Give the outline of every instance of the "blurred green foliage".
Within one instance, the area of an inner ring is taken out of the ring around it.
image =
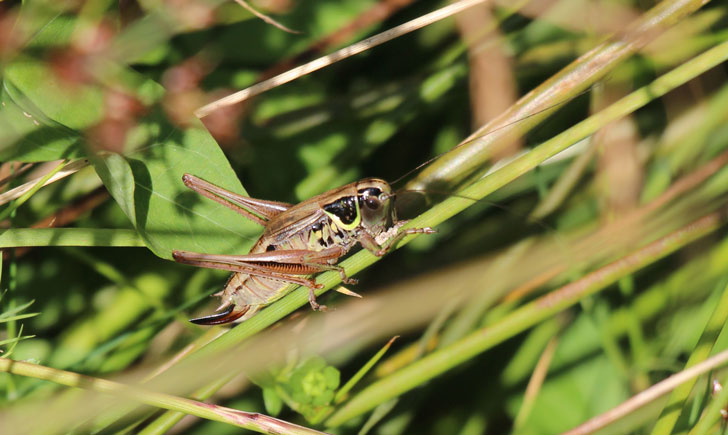
[[[325,360],[320,357],[312,357],[293,366],[286,367],[276,370],[271,370],[268,377],[262,378],[257,382],[263,389],[263,398],[267,412],[272,415],[279,415],[284,402],[291,408],[297,411],[309,420],[313,420],[327,408],[332,402],[340,381],[340,372],[334,367],[326,364]]]
[[[512,11],[505,3],[492,7],[499,35],[471,50],[451,18],[284,85],[202,121],[191,118],[192,109],[279,72],[440,7],[439,2],[291,1],[250,3],[301,34],[289,34],[256,18],[233,2],[197,0],[118,2],[4,1],[0,3],[0,158],[3,178],[31,162],[33,166],[5,184],[6,191],[47,173],[61,159],[88,159],[91,165],[40,190],[2,222],[4,231],[32,226],[135,230],[148,248],[118,248],[92,238],[84,247],[44,247],[4,249],[0,307],[0,355],[96,376],[110,376],[161,365],[206,332],[185,320],[215,308],[206,297],[222,288],[226,272],[188,268],[169,261],[173,248],[214,253],[246,253],[262,228],[184,188],[181,175],[189,172],[231,190],[265,199],[296,202],[367,175],[396,180],[427,160],[456,146],[473,128],[472,55],[484,47],[497,46],[507,59],[517,94],[524,94],[627,23],[612,23],[611,31],[582,24],[575,4],[573,18]],[[471,434],[509,432],[518,419],[518,434],[560,433],[614,406],[684,366],[722,292],[728,268],[724,228],[569,308],[565,319],[551,319],[393,401],[332,430],[338,432]],[[360,274],[356,292],[415,281],[427,272],[445,273],[477,260],[483,276],[498,276],[498,261],[520,263],[525,281],[532,269],[532,257],[507,256],[526,246],[593,230],[659,198],[676,183],[728,149],[726,64],[633,113],[620,141],[630,148],[614,156],[594,136],[575,153],[545,164],[439,226],[437,235],[419,239]],[[260,386],[223,392],[217,398],[227,406],[250,412],[263,412],[302,424],[317,424],[340,404],[334,398],[341,380],[353,377],[383,343],[379,342],[305,359],[254,378]],[[376,367],[405,366],[433,350],[430,339],[456,340],[474,328],[491,326],[522,303],[583,276],[621,255],[607,242],[582,254],[594,263],[576,261],[533,285],[533,290],[515,301],[487,295],[498,286],[478,283],[473,302],[455,311],[442,300],[443,315],[422,320],[419,329],[407,331]],[[728,7],[715,2],[681,21],[666,35],[614,69],[599,85],[622,95],[728,38]],[[724,169],[656,213],[650,227],[634,233],[650,241],[651,230],[673,230],[689,223],[688,218],[726,205],[728,172]],[[65,397],[58,386],[0,373],[0,418],[25,405]],[[525,151],[587,116],[605,97],[597,91],[575,97],[522,139]],[[589,147],[597,147],[551,213],[535,222],[527,218]],[[551,340],[558,344],[528,415],[523,415],[528,380]],[[647,433],[662,410],[654,403],[613,427],[611,433]],[[636,188],[626,209],[618,201],[626,174],[609,171],[610,159],[622,168],[634,163],[638,174],[627,187]],[[199,420],[181,429],[189,433],[232,433],[231,427]],[[154,424],[154,418],[125,415],[100,431],[108,434],[128,424]],[[434,190],[405,212],[413,215],[452,193]],[[641,2],[608,2],[635,17],[646,11]],[[373,370],[349,393],[349,397],[385,375]],[[331,44],[316,44],[353,22],[353,30]],[[358,22],[384,3],[393,10],[381,18]],[[683,416],[678,430],[689,429],[697,418]],[[327,295],[324,303],[336,308],[342,297]],[[468,286],[455,275],[449,286]],[[486,95],[502,85],[485,83]],[[703,378],[695,389],[702,393],[709,380]],[[725,333],[713,348],[725,349]]]

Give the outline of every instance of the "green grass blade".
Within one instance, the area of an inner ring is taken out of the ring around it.
[[[18,247],[51,246],[129,247],[145,247],[144,243],[135,230],[123,229],[70,228],[20,228],[16,229],[9,229],[0,231],[0,248]]]
[[[564,149],[595,132],[612,121],[629,114],[653,100],[682,85],[728,59],[728,43],[722,43],[660,77],[650,84],[637,90],[592,116],[537,147],[527,154],[509,163],[497,171],[485,177],[459,193],[463,197],[452,197],[442,202],[408,223],[407,227],[419,227],[434,226],[448,219],[473,204],[473,200],[468,198],[480,199],[504,186]],[[291,286],[294,290],[258,314],[201,349],[200,354],[207,355],[225,351],[263,330],[308,302],[308,289]],[[363,250],[340,263],[351,277],[380,259]],[[340,282],[339,273],[324,273],[317,277],[317,282],[324,285],[323,289],[316,291],[318,296]],[[407,243],[412,237],[403,239],[399,246]],[[333,422],[346,420],[341,417]]]
[[[19,197],[0,213],[0,221],[7,219],[14,211],[34,195],[39,189],[43,187],[48,180],[65,167],[67,162],[63,161],[58,165],[38,180],[36,184],[29,190]]]
[[[0,358],[0,372],[4,372],[46,380],[71,387],[88,389],[94,391],[128,398],[149,405],[165,409],[173,410],[215,421],[221,422],[262,433],[274,433],[295,435],[314,434],[321,434],[321,432],[262,415],[245,412],[219,406],[206,404],[192,400],[146,390],[120,383],[78,374],[29,363]]]
[[[520,333],[568,307],[589,295],[604,289],[618,280],[663,257],[718,228],[724,222],[718,214],[712,214],[698,221],[590,274],[581,279],[521,307],[496,324],[476,331],[449,346],[444,347],[430,354],[368,387],[335,412],[327,422],[328,426],[335,427],[375,407],[436,377],[513,336]]]
[[[728,286],[726,286],[721,297],[712,314],[695,349],[690,356],[684,368],[689,368],[708,358],[719,335],[726,325],[728,318]],[[695,384],[696,380],[692,380],[683,384],[672,392],[669,400],[665,405],[658,421],[652,431],[652,435],[671,434],[688,398]]]
[[[393,337],[366,363],[356,372],[349,381],[338,390],[334,398],[334,403],[339,403],[345,398],[348,393],[374,366],[384,355],[389,349],[393,343],[398,337]]]
[[[530,92],[505,112],[473,133],[458,147],[445,154],[427,167],[408,185],[407,189],[426,189],[430,186],[443,187],[457,185],[485,168],[487,163],[498,151],[498,145],[507,146],[516,138],[532,129],[556,110],[560,104],[572,99],[601,79],[647,43],[676,23],[701,7],[706,2],[694,0],[666,0],[661,2],[632,23],[624,30],[622,38],[611,38],[589,51]]]

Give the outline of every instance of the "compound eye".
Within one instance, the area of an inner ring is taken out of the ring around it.
[[[381,205],[381,203],[377,197],[368,196],[364,201],[365,206],[370,210],[374,210],[378,209]]]

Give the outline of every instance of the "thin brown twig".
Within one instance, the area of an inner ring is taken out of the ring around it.
[[[4,204],[14,199],[16,199],[32,189],[42,177],[42,176],[21,185],[1,194],[0,195],[0,204]],[[81,159],[68,164],[62,169],[45,182],[43,186],[48,185],[61,179],[73,174],[88,165],[88,161],[84,159]]]
[[[302,32],[291,29],[268,16],[258,11],[250,5],[244,0],[235,0],[235,2],[252,14],[260,19],[266,23],[286,32],[294,34],[301,34]]]
[[[92,377],[62,370],[30,363],[0,358],[0,371],[49,381],[67,386],[86,389],[100,393],[121,396],[152,406],[164,409],[183,409],[187,412],[210,420],[217,421],[264,433],[299,435],[307,434],[314,435],[324,433],[305,427],[301,426],[258,413],[245,412],[230,408],[211,404],[144,389],[131,385],[99,378]]]
[[[706,373],[728,363],[728,349],[702,362],[671,376],[649,388],[639,393],[612,409],[591,419],[580,425],[564,433],[564,435],[583,435],[590,434],[631,413],[645,405],[668,393],[683,383],[691,379]]]
[[[358,32],[377,23],[385,20],[399,10],[412,3],[413,0],[382,0],[367,10],[360,14],[353,20],[326,36],[312,43],[306,50],[293,56],[283,60],[265,71],[260,75],[259,80],[263,80],[274,76],[295,66],[295,64],[306,61],[315,56],[347,41]]]
[[[12,173],[0,179],[0,187],[4,186],[4,185],[31,169],[34,165],[34,163],[26,163],[22,165]],[[9,162],[10,166],[16,162]]]
[[[559,343],[559,336],[554,336],[549,340],[536,365],[528,382],[524,395],[523,403],[519,411],[514,424],[514,429],[521,427],[530,414],[534,403],[543,385],[545,379]]]
[[[381,0],[369,9],[363,12],[351,21],[329,34],[316,41],[312,42],[306,49],[299,53],[278,62],[271,67],[260,73],[257,79],[258,82],[268,79],[288,70],[295,67],[295,65],[305,62],[349,40],[358,32],[377,23],[385,20],[399,10],[412,3],[413,0]],[[249,104],[251,100],[247,99],[246,104]]]
[[[202,118],[214,111],[224,107],[239,103],[249,98],[313,72],[406,34],[490,0],[461,0],[397,26],[351,45],[287,71],[269,79],[263,81],[204,106],[194,112],[197,117]]]

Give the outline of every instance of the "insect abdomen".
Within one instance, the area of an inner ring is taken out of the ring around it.
[[[248,310],[236,321],[243,321],[253,316],[262,307],[278,299],[284,295],[283,290],[287,287],[288,283],[277,279],[240,273],[235,273],[230,278],[221,294],[224,302],[221,308],[231,304],[235,305],[235,310]],[[249,252],[254,253],[291,250],[302,250],[321,251],[333,246],[342,246],[348,250],[355,242],[353,230],[346,231],[338,226],[328,217],[325,221],[320,221],[303,231],[291,235],[283,241],[276,244],[270,244],[263,236]],[[296,274],[314,274],[318,269],[310,269],[302,264],[290,264],[284,265],[278,264],[282,272],[287,268],[289,272],[296,268]]]

